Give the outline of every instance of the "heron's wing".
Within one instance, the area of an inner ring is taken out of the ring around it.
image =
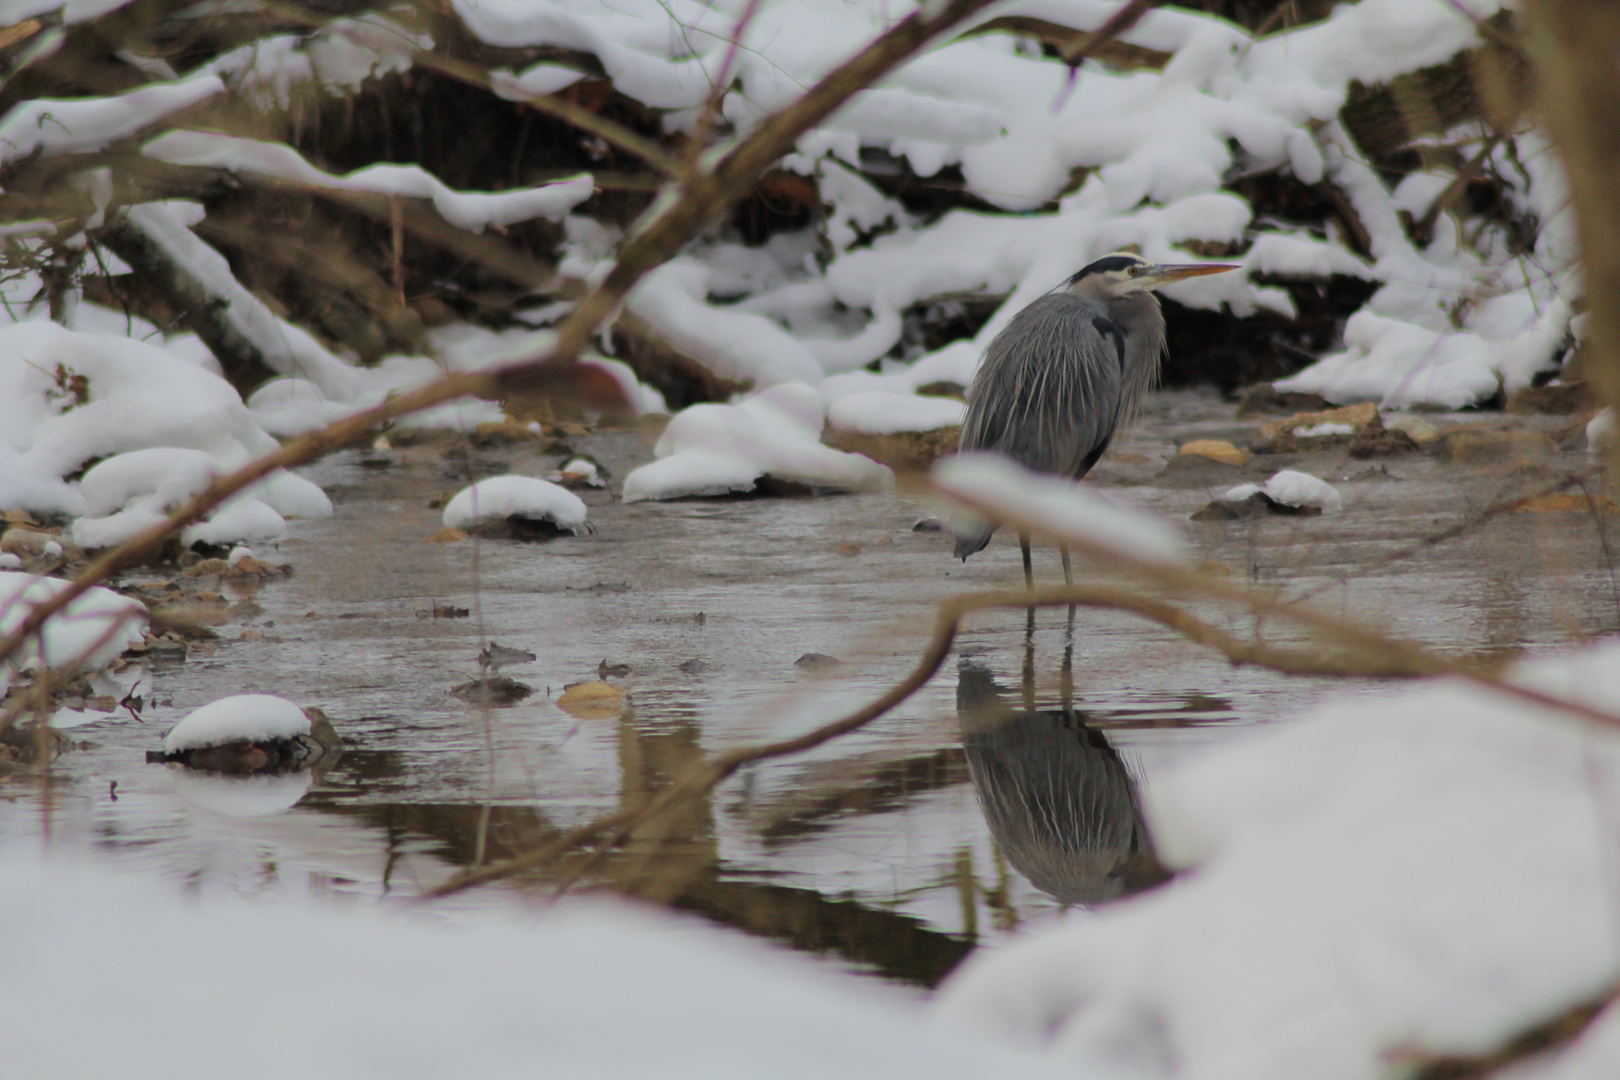
[[[1098,302],[1065,292],[1042,296],[1020,312],[991,343],[970,390],[961,440],[961,448],[997,450],[1038,471],[1082,477],[1105,451],[1120,418],[1125,337]]]

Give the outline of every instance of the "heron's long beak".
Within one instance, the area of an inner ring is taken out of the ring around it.
[[[1201,264],[1156,264],[1139,273],[1136,277],[1137,281],[1147,283],[1155,287],[1192,277],[1225,272],[1243,268],[1237,264],[1199,263]]]

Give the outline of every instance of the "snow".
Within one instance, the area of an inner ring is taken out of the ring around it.
[[[297,906],[277,901],[183,896],[175,884],[136,879],[96,865],[9,851],[0,857],[0,905],[15,917],[4,935],[0,1001],[12,1030],[7,1058],[17,1075],[268,1078],[287,1075],[285,1055],[242,1052],[241,1021],[247,1015],[266,1031],[299,1032],[297,1054],[320,1074],[357,1079],[452,1075],[501,1080],[543,1074],[561,1080],[659,1075],[674,1080],[767,1076],[784,1080],[830,1077],[954,1080],[999,1075],[1051,1080],[1067,1074],[1034,1054],[970,1032],[935,1030],[923,1006],[901,994],[699,922],[616,901],[566,902],[536,917],[498,913],[447,921],[344,904]],[[184,1055],[173,1053],[177,1017],[187,1027]],[[625,1017],[634,1017],[635,1037],[625,1038]],[[100,1036],[76,1037],[88,1023]],[[195,947],[225,940],[230,949]]]
[[[1242,501],[1262,492],[1274,502],[1291,507],[1313,507],[1326,512],[1335,512],[1343,508],[1342,497],[1332,485],[1312,475],[1294,470],[1282,470],[1270,477],[1264,485],[1244,484],[1229,488],[1220,498],[1228,502]]]
[[[1292,432],[1294,436],[1302,438],[1312,438],[1350,435],[1354,433],[1355,428],[1351,425],[1328,422],[1324,422],[1315,425],[1295,428]]]
[[[143,128],[225,91],[224,83],[213,74],[199,74],[183,80],[145,85],[118,96],[67,100],[40,99],[18,103],[0,119],[0,161],[10,165],[36,153],[47,155],[96,151],[115,141],[138,134]]]
[[[1033,473],[997,453],[977,452],[958,454],[936,464],[932,474],[934,486],[944,494],[965,504],[973,511],[1001,521],[1015,521],[1055,540],[1076,543],[1127,562],[1185,565],[1191,552],[1181,532],[1163,519],[1140,510],[1120,506],[1076,481]]]
[[[519,475],[504,475],[483,480],[459,492],[444,508],[443,523],[452,528],[469,529],[483,523],[515,516],[530,519],[548,521],[577,533],[585,524],[587,510],[584,501],[565,488],[547,481]]]
[[[175,130],[144,144],[143,155],[177,165],[226,169],[324,189],[429,199],[446,222],[477,233],[492,225],[505,226],[542,216],[555,221],[595,192],[590,176],[579,176],[534,188],[492,193],[453,191],[422,168],[411,166],[376,165],[339,177],[316,168],[290,146],[209,132]]]
[[[267,694],[241,694],[219,699],[190,712],[175,725],[164,738],[163,749],[168,754],[217,746],[239,741],[266,742],[291,739],[309,734],[312,723],[300,707],[284,698]]]
[[[962,425],[966,405],[954,399],[925,397],[888,391],[854,392],[838,399],[828,407],[828,423],[835,428],[867,434],[878,435],[931,430]]]
[[[1385,698],[1329,704],[1297,722],[1256,735],[1157,779],[1144,793],[1144,807],[1162,859],[1188,873],[1167,887],[1027,935],[1012,946],[978,953],[945,985],[942,1004],[947,1024],[975,1023],[1037,1043],[1072,1070],[1182,1080],[1316,1078],[1350,1080],[1387,1075],[1391,1060],[1418,1055],[1482,1053],[1559,1010],[1607,990],[1620,973],[1609,850],[1617,821],[1613,785],[1620,749],[1615,732],[1481,688],[1439,680]],[[1517,679],[1620,707],[1620,646],[1610,643],[1516,668]]]
[[[735,405],[702,404],[690,407],[673,417],[653,449],[658,460],[635,470],[626,478],[623,495],[625,502],[715,495],[749,490],[761,475],[822,490],[850,491],[888,488],[893,483],[892,471],[867,457],[833,450],[819,442],[827,410],[820,392],[802,383],[787,383],[760,392]]]
[[[176,447],[136,450],[105,459],[86,472],[80,483],[88,513],[73,523],[74,541],[87,549],[117,546],[159,522],[229,469],[217,458],[203,451]],[[315,483],[279,469],[225,502],[203,521],[187,528],[181,536],[187,545],[197,540],[219,545],[239,540],[270,540],[285,533],[284,515],[308,518],[330,517],[333,511],[330,501]]]
[[[92,671],[109,665],[130,646],[141,643],[147,619],[145,606],[102,587],[92,587],[46,621],[42,634],[28,638],[8,663],[21,667],[59,668],[77,663]],[[14,633],[38,604],[51,600],[70,585],[63,579],[36,576],[8,569],[0,569],[0,637]],[[10,682],[7,668],[0,665],[0,694]]]

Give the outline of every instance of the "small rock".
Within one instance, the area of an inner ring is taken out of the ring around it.
[[[428,543],[451,543],[463,541],[468,538],[468,534],[460,529],[446,526],[437,531],[434,535],[427,540]]]
[[[227,573],[230,568],[226,560],[221,558],[208,558],[200,561],[183,572],[184,576],[190,578],[197,578],[207,576],[221,576]]]
[[[393,445],[386,435],[379,435],[372,444],[371,449],[374,451],[381,452],[393,449]]]
[[[631,666],[623,663],[611,664],[604,658],[599,665],[598,670],[599,678],[604,680],[610,677],[627,677],[631,672]]]
[[[795,662],[795,666],[808,671],[825,671],[842,665],[843,661],[829,655],[812,652],[808,652],[800,657]]]
[[[0,522],[11,524],[34,526],[39,524],[26,509],[9,509],[0,511]]]
[[[526,664],[537,659],[536,654],[523,649],[501,646],[492,640],[478,654],[478,662],[481,668],[498,669],[502,667]]]
[[[709,670],[710,665],[705,661],[699,658],[695,658],[684,662],[679,665],[679,670],[684,673],[690,675],[694,675],[701,674]]]
[[[945,527],[944,523],[936,518],[929,517],[920,519],[913,524],[912,529],[913,532],[928,532],[935,533],[944,531]]]
[[[238,636],[237,640],[243,642],[255,642],[263,640],[264,636],[259,630],[249,628],[243,630]]]
[[[918,396],[951,398],[958,400],[965,400],[966,388],[960,383],[948,380],[941,380],[922,385],[916,388],[915,392]]]
[[[838,449],[851,453],[861,454],[889,467],[898,473],[926,472],[937,459],[958,451],[960,436],[960,426],[951,426],[923,431],[899,432],[878,435],[838,429],[828,431],[827,440]]]
[[[277,571],[250,555],[249,555],[241,557],[229,565],[226,576],[234,579],[261,578],[271,576]]]
[[[533,693],[533,687],[505,676],[496,675],[486,678],[474,679],[452,688],[450,693],[474,704],[509,705],[526,698]]]
[[[836,552],[839,556],[846,557],[854,557],[861,554],[862,548],[858,543],[848,542],[838,546]]]
[[[1191,515],[1191,520],[1203,522],[1210,521],[1226,521],[1255,518],[1267,516],[1272,510],[1275,504],[1261,492],[1257,491],[1247,497],[1236,500],[1217,499]]]
[[[1250,449],[1264,454],[1303,452],[1328,448],[1349,442],[1351,438],[1381,431],[1383,426],[1375,403],[1363,402],[1355,405],[1293,415],[1285,419],[1271,421],[1261,426],[1257,440]]]
[[[58,535],[36,528],[14,525],[0,534],[0,552],[17,555],[26,558],[64,554],[73,559],[81,559],[84,553],[80,548]],[[50,551],[53,545],[58,549],[54,552]]]
[[[581,719],[605,719],[619,716],[627,706],[628,696],[622,689],[604,681],[573,683],[557,699],[556,704],[567,713]]]
[[[1582,381],[1552,383],[1544,386],[1523,388],[1508,395],[1503,412],[1516,415],[1535,414],[1572,415],[1583,411],[1595,405],[1594,395],[1586,382]]]
[[[1326,399],[1317,394],[1289,391],[1279,391],[1272,383],[1261,383],[1246,390],[1238,406],[1236,415],[1240,420],[1258,416],[1285,414],[1326,409],[1330,406]]]
[[[1422,447],[1440,438],[1441,430],[1436,425],[1421,416],[1406,414],[1384,422],[1386,429],[1403,431]]]
[[[1246,463],[1252,455],[1247,451],[1240,449],[1228,441],[1204,439],[1192,441],[1182,445],[1178,450],[1178,455],[1197,455],[1227,465],[1240,466]]]
[[[1387,429],[1370,433],[1354,437],[1348,449],[1349,456],[1356,459],[1390,456],[1417,451],[1420,447],[1417,441],[1405,431],[1397,429]]]

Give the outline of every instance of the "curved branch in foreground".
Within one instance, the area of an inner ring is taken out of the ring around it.
[[[1380,649],[1327,654],[1281,648],[1240,640],[1168,603],[1122,589],[1083,585],[1041,588],[1032,592],[1006,590],[954,596],[939,605],[934,631],[917,665],[897,684],[874,701],[851,714],[793,738],[725,751],[694,769],[658,795],[639,806],[610,814],[574,829],[530,853],[461,873],[423,894],[427,898],[441,897],[544,865],[589,842],[603,838],[602,849],[613,847],[642,825],[675,808],[701,798],[745,764],[802,752],[854,731],[887,713],[929,682],[948,656],[963,618],[971,613],[985,610],[1081,606],[1132,612],[1180,633],[1191,641],[1217,649],[1235,664],[1255,664],[1288,673],[1339,676],[1414,676],[1428,673],[1425,664],[1397,642]]]

